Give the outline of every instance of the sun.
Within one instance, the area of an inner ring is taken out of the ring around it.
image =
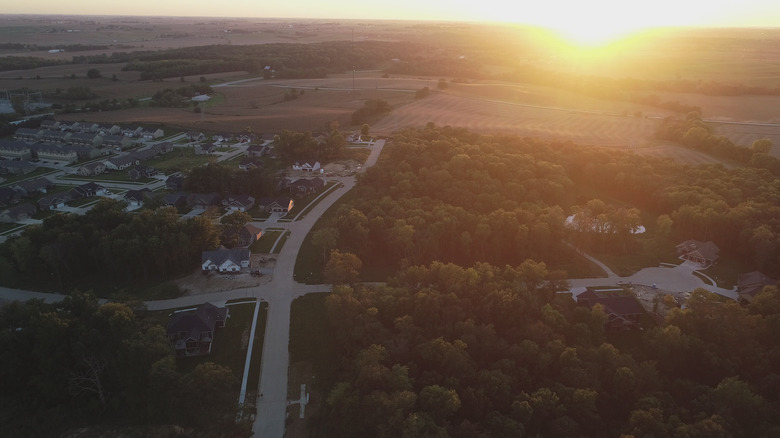
[[[558,36],[574,47],[585,49],[589,49],[602,48],[639,32],[644,29],[637,27],[628,26],[624,23],[604,23],[582,22],[570,22],[563,23],[557,23],[553,26],[546,26]]]

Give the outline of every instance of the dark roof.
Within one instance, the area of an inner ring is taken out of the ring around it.
[[[242,260],[249,260],[250,256],[250,251],[246,248],[240,248],[228,249],[224,247],[220,247],[219,249],[210,251],[203,251],[202,256],[202,264],[210,260],[213,264],[220,265],[228,260],[240,266]]]
[[[8,216],[15,219],[16,218],[23,214],[28,216],[33,214],[37,212],[37,208],[33,204],[29,203],[23,203],[8,209]]]
[[[45,177],[41,177],[34,179],[21,181],[16,185],[28,192],[40,190],[42,188],[46,188],[53,187],[54,183]]]
[[[713,261],[718,259],[719,249],[715,243],[711,241],[703,242],[695,240],[688,240],[676,246],[678,253],[687,254],[697,252],[706,259]]]
[[[153,192],[148,188],[144,188],[139,190],[128,190],[124,196],[124,199],[138,201],[142,201],[152,196]]]
[[[187,198],[187,203],[189,206],[193,206],[197,204],[203,204],[208,206],[215,205],[219,202],[219,194],[215,193],[204,194],[200,193],[191,193]]]
[[[752,272],[738,275],[738,292],[741,297],[749,301],[763,290],[764,286],[773,285],[778,285],[778,280],[773,279],[759,271],[752,271]]]

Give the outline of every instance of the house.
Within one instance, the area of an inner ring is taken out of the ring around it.
[[[19,175],[23,175],[28,174],[36,170],[37,166],[35,164],[25,160],[0,160],[0,174]]]
[[[194,312],[176,312],[166,327],[166,333],[177,355],[181,357],[192,356],[201,356],[210,354],[215,330],[219,328],[223,328],[229,315],[228,307],[217,307],[208,302],[197,307]]]
[[[163,197],[163,206],[171,206],[177,208],[177,209],[186,206],[187,197],[185,194],[179,193],[172,193],[170,194],[165,194]]]
[[[33,142],[39,140],[42,131],[40,129],[26,128],[17,128],[13,135],[14,140],[21,141],[29,142]]]
[[[206,209],[209,207],[218,205],[220,200],[220,196],[216,193],[203,194],[197,193],[191,193],[187,198],[187,206],[194,209]]]
[[[769,277],[761,272],[756,271],[738,275],[737,288],[737,292],[740,300],[749,303],[762,291],[765,286],[770,286],[777,285],[778,281]]]
[[[599,289],[589,287],[586,291],[580,294],[576,298],[578,304],[592,308],[597,304],[602,306],[609,319],[605,324],[607,328],[614,329],[627,329],[638,325],[641,316],[646,312],[633,294],[621,288]]]
[[[167,177],[166,182],[166,189],[175,191],[182,190],[184,185],[184,177],[179,174],[171,175],[171,176]]]
[[[145,188],[138,190],[130,190],[126,192],[123,199],[128,202],[129,206],[142,206],[145,200],[150,198],[153,196],[153,192],[147,188]]]
[[[226,272],[238,272],[243,268],[250,268],[250,258],[251,254],[248,248],[240,248],[228,249],[224,247],[220,247],[219,249],[211,251],[204,251],[202,254],[202,270],[205,272],[211,271]]]
[[[0,187],[0,207],[10,205],[20,201],[22,196],[21,197],[21,193],[9,187]]]
[[[55,143],[67,143],[71,135],[71,132],[59,131],[55,131],[43,130],[38,137],[40,141]]]
[[[246,153],[247,156],[256,157],[261,157],[270,153],[269,147],[265,145],[253,145],[248,146]]]
[[[69,145],[68,148],[76,152],[79,160],[87,160],[107,155],[110,153],[108,149],[100,148],[92,146],[78,145]]]
[[[135,157],[137,161],[141,162],[152,159],[158,155],[156,151],[152,148],[148,148],[143,150],[137,150],[131,153],[132,156]]]
[[[103,141],[102,146],[114,149],[118,148],[122,150],[129,148],[133,144],[132,140],[128,137],[121,135],[115,135],[107,135],[103,137]]]
[[[103,162],[105,166],[106,170],[123,170],[128,168],[134,165],[140,164],[140,161],[132,155],[127,155],[123,156],[116,156],[108,159]]]
[[[28,203],[25,203],[0,211],[0,222],[9,223],[21,222],[32,217],[37,212],[37,208],[32,204]]]
[[[321,164],[317,161],[307,161],[302,163],[297,162],[292,166],[294,171],[295,170],[308,171],[312,172],[320,170]]]
[[[238,232],[238,243],[237,241],[239,247],[248,247],[256,241],[262,236],[262,229],[251,224],[252,223],[248,223]]]
[[[41,121],[39,128],[42,130],[59,130],[60,128],[60,123],[53,119],[46,119]]]
[[[289,187],[291,195],[307,195],[315,192],[319,190],[325,186],[325,181],[322,179],[317,177],[315,178],[302,178],[290,183]]]
[[[68,193],[72,199],[79,199],[91,197],[96,196],[104,196],[108,194],[108,192],[105,187],[102,186],[93,182],[91,182],[72,188]]]
[[[74,133],[70,135],[69,141],[71,144],[76,145],[89,146],[96,147],[101,145],[103,139],[100,135],[92,133],[84,132],[79,133]]]
[[[239,211],[244,212],[250,209],[254,206],[255,202],[255,198],[251,196],[245,195],[232,195],[223,199],[222,202],[223,207],[225,207],[230,211]]]
[[[105,172],[106,168],[105,163],[99,162],[93,162],[84,164],[77,169],[77,174],[84,176],[92,176],[99,175]]]
[[[158,128],[159,129],[144,129],[141,134],[141,137],[147,140],[150,140],[160,138],[164,136],[164,132],[163,130]]]
[[[195,155],[197,155],[212,154],[216,152],[217,148],[213,143],[208,143],[210,144],[205,144],[201,145],[199,144],[194,146],[194,151]]]
[[[174,147],[173,143],[169,142],[162,142],[151,146],[151,149],[155,150],[158,156],[159,155],[165,154],[171,152],[174,148]]]
[[[139,138],[141,137],[144,130],[142,127],[138,126],[129,126],[122,129],[121,134],[124,136],[134,138]]]
[[[238,166],[240,170],[244,170],[246,171],[261,168],[263,167],[263,163],[260,159],[253,157],[244,157],[240,162]]]
[[[205,141],[206,137],[202,132],[190,131],[189,131],[185,134],[190,143],[191,142],[196,142]]]
[[[73,200],[69,193],[65,192],[66,193],[58,193],[44,196],[38,200],[38,206],[40,210],[53,210],[61,208],[65,206],[69,202]]]
[[[61,162],[73,163],[78,161],[78,153],[70,146],[51,143],[39,143],[31,146],[31,149],[34,155],[40,160],[49,160],[57,162],[63,161]]]
[[[258,204],[260,208],[267,212],[282,212],[286,213],[290,211],[294,206],[294,202],[291,198],[287,197],[285,198],[262,198]]]
[[[12,188],[20,193],[24,197],[28,197],[34,195],[35,193],[46,194],[48,190],[54,187],[56,185],[51,181],[43,176],[38,178],[29,180],[21,181],[16,184]]]
[[[18,158],[22,160],[30,160],[32,157],[32,150],[30,145],[24,142],[18,141],[0,141],[0,156],[7,158]]]
[[[697,263],[701,265],[703,269],[708,267],[716,263],[719,257],[719,248],[711,241],[703,242],[695,240],[688,240],[676,246],[676,251],[679,258]]]
[[[128,175],[131,181],[135,181],[142,178],[152,178],[159,173],[156,169],[149,167],[141,165],[137,165],[128,170]]]

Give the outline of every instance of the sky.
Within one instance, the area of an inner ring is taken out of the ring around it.
[[[642,1],[620,0],[399,0],[380,2],[368,0],[283,0],[271,1],[249,0],[198,0],[178,1],[142,0],[122,1],[90,0],[29,0],[12,2],[8,1],[0,7],[0,13],[10,14],[127,15],[300,18],[389,19],[460,21],[504,21],[555,28],[573,28],[607,32],[611,29],[635,29],[664,26],[709,26],[780,27],[780,0],[660,0]]]

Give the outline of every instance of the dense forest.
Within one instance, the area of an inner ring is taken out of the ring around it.
[[[63,432],[88,425],[97,437],[104,426],[114,436],[119,436],[116,431],[123,430],[130,436],[247,436],[235,434],[242,426],[235,423],[236,397],[239,383],[232,369],[206,362],[189,371],[181,371],[177,366],[169,340],[160,322],[125,304],[117,303],[99,304],[93,295],[75,293],[58,304],[45,304],[37,300],[5,304],[0,310],[0,348],[4,352],[0,357],[0,422],[4,437],[60,436]]]
[[[459,128],[429,126],[425,129],[401,131],[385,149],[379,163],[363,174],[350,201],[341,205],[338,212],[318,225],[311,241],[325,251],[334,248],[357,255],[367,267],[428,264],[434,261],[451,262],[466,266],[479,262],[516,265],[526,259],[542,260],[550,266],[563,265],[573,256],[563,240],[576,237],[585,248],[618,254],[642,250],[625,232],[589,239],[568,234],[574,232],[563,225],[567,216],[581,210],[593,199],[605,202],[604,215],[612,208],[611,220],[636,222],[637,208],[651,221],[644,226],[655,229],[658,218],[668,224],[655,235],[673,244],[687,239],[712,240],[726,253],[745,260],[747,264],[776,277],[780,272],[780,182],[766,169],[744,167],[729,169],[716,165],[694,167],[608,148],[583,148],[573,144],[498,135],[481,135]]]
[[[384,149],[381,161],[361,178],[351,199],[313,233],[312,242],[324,249],[335,248],[325,270],[340,266],[341,283],[326,300],[328,332],[323,337],[334,360],[320,385],[325,408],[308,422],[312,437],[381,437],[574,437],[578,436],[733,437],[774,436],[780,433],[776,420],[780,410],[780,343],[773,334],[780,326],[780,291],[769,286],[747,307],[700,289],[693,292],[684,309],[673,309],[663,321],[645,323],[642,331],[607,332],[604,308],[580,306],[567,294],[559,294],[564,274],[550,270],[568,258],[564,239],[601,252],[623,253],[641,250],[630,233],[642,216],[659,219],[651,225],[657,238],[714,240],[722,249],[777,277],[780,185],[767,170],[754,168],[694,167],[620,151],[506,136],[480,135],[458,128],[428,126],[424,129],[403,131]],[[362,261],[368,266],[401,266],[383,287],[358,285],[348,272]],[[562,225],[568,213],[578,213],[584,230],[594,224],[613,233],[586,233]],[[345,254],[357,254],[359,260],[346,262]]]
[[[308,422],[313,437],[579,437],[766,437],[780,434],[776,418],[780,413],[780,343],[774,334],[780,327],[780,294],[776,287],[767,287],[748,308],[701,290],[694,291],[685,310],[674,310],[660,326],[619,334],[604,332],[605,310],[579,306],[567,295],[554,295],[543,264],[527,261],[519,265],[501,268],[481,263],[469,268],[440,263],[406,268],[384,288],[338,286],[325,303],[331,330],[328,335],[338,369],[325,387],[324,409]]]

